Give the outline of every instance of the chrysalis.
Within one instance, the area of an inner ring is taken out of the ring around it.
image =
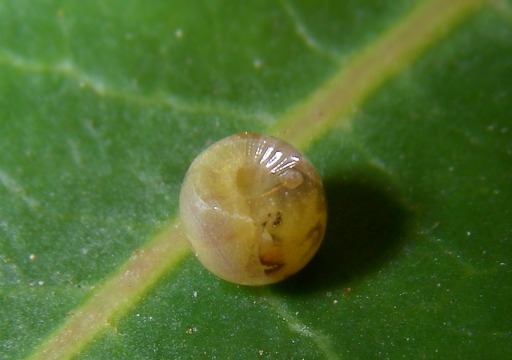
[[[315,254],[321,243],[325,232],[327,213],[326,202],[321,178],[309,160],[291,145],[279,139],[266,135],[244,132],[224,139],[210,146],[193,161],[185,177],[180,194],[180,215],[185,233],[197,257],[206,268],[219,277],[234,283],[248,285],[263,285],[277,282],[286,278],[303,268]]]

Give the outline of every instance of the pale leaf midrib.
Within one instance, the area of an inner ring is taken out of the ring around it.
[[[104,283],[99,285],[97,289],[83,305],[72,312],[61,327],[54,333],[31,355],[30,359],[67,359],[79,351],[100,332],[112,325],[112,321],[121,316],[140,299],[149,288],[165,274],[178,265],[190,252],[187,241],[181,231],[178,223],[174,221],[143,247],[133,252],[132,256],[113,274]]]
[[[356,54],[336,73],[314,91],[303,101],[297,104],[283,115],[270,132],[300,148],[304,148],[309,144],[327,132],[334,125],[340,126],[349,122],[352,115],[375,90],[398,72],[408,66],[423,51],[471,12],[485,2],[481,0],[432,0],[422,4],[410,14],[380,36],[373,42]]]
[[[449,28],[453,27],[480,4],[481,0],[434,0],[425,2],[353,58],[324,84],[318,87],[309,97],[282,116],[280,121],[270,129],[269,133],[279,136],[301,148],[305,147],[335,125],[347,123],[353,110],[359,106],[383,83],[409,64]],[[106,280],[82,306],[74,311],[72,315],[31,354],[30,359],[68,359],[81,350],[96,336],[111,325],[112,320],[120,317],[132,306],[165,274],[172,270],[190,253],[187,244],[176,220],[139,250],[116,272],[110,276]]]

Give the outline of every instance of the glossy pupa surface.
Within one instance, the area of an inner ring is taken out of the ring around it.
[[[263,285],[277,282],[286,278],[303,268],[315,254],[322,241],[325,231],[327,215],[325,196],[320,176],[307,158],[291,145],[279,139],[266,135],[244,132],[224,139],[210,146],[193,161],[185,177],[180,194],[180,216],[184,231],[197,257],[206,268],[219,277],[234,283],[248,285]]]

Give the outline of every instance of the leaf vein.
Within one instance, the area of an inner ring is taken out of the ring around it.
[[[288,0],[281,0],[280,3],[286,14],[291,20],[295,27],[296,34],[299,38],[308,48],[321,55],[331,60],[336,63],[340,63],[341,55],[334,51],[326,47],[317,40],[311,33],[303,22],[298,14],[297,10],[292,6]]]
[[[22,186],[13,178],[4,171],[0,170],[0,184],[4,186],[8,191],[18,197],[24,202],[32,209],[39,207],[40,202],[30,196],[26,194],[24,187]]]
[[[435,244],[441,251],[441,254],[445,256],[454,260],[456,264],[457,264],[463,269],[466,274],[471,275],[479,273],[484,273],[486,270],[478,270],[469,262],[465,260],[463,256],[458,253],[445,244],[442,239],[431,235],[426,237],[431,244]]]
[[[67,58],[53,64],[47,64],[31,60],[14,53],[3,50],[0,53],[0,62],[6,65],[26,73],[51,74],[57,74],[63,76],[76,82],[79,88],[84,90],[88,89],[100,97],[120,100],[143,106],[163,106],[182,113],[198,115],[209,114],[218,114],[222,116],[236,117],[250,120],[254,120],[266,124],[274,122],[275,120],[274,116],[265,112],[245,110],[239,107],[229,105],[225,102],[191,102],[172,94],[162,92],[148,95],[139,94],[117,89],[106,84],[104,80],[96,76],[89,74],[76,65],[73,61]]]
[[[472,13],[482,4],[484,0],[431,0],[425,1],[398,23],[382,34],[372,43],[357,53],[327,81],[312,92],[310,96],[285,113],[272,129],[272,133],[301,148],[323,134],[335,124],[339,126],[347,125],[360,105],[387,80],[408,66],[427,48],[467,16]]]
[[[295,314],[291,313],[279,298],[278,298],[267,289],[265,288],[263,298],[271,307],[286,323],[289,329],[301,335],[311,339],[323,353],[327,359],[339,359],[339,356],[334,352],[329,338],[320,331],[312,328],[301,322]]]
[[[335,124],[346,125],[353,109],[360,105],[378,86],[409,64],[420,52],[433,42],[446,27],[452,26],[473,10],[483,0],[430,0],[390,31],[382,35],[369,49],[365,49],[326,83],[315,90],[311,97],[283,116],[269,132],[303,148]],[[79,315],[67,321],[34,352],[34,358],[64,358],[78,351],[104,328],[109,319],[123,315],[161,276],[179,263],[190,252],[178,226],[169,227],[140,250],[140,255],[129,260],[98,289],[93,297],[78,310]],[[108,89],[100,80],[92,78],[96,89],[110,96],[145,104],[166,104],[179,110],[197,113],[209,113],[221,110],[238,114],[238,109],[222,109],[222,105],[188,104],[169,96],[159,95],[148,97]],[[331,347],[329,339],[319,331],[308,327],[294,315],[273,295],[266,297],[273,309],[286,320],[291,330],[312,339],[329,359],[338,358]],[[41,65],[10,57],[0,51],[0,61],[22,69],[28,67],[35,66],[34,71],[44,72],[48,70]],[[62,73],[79,81],[89,79],[88,75],[82,73],[65,62],[49,70]],[[389,54],[387,49],[394,49]],[[388,55],[383,60],[383,53]]]

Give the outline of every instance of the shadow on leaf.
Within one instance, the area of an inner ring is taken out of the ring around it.
[[[410,213],[400,201],[398,195],[391,191],[384,181],[369,181],[367,176],[358,175],[349,179],[339,180],[328,179],[324,182],[329,209],[329,215],[326,234],[323,243],[318,252],[309,265],[295,276],[276,286],[274,290],[293,293],[304,293],[344,287],[351,281],[378,270],[397,253],[402,249],[408,220]]]

